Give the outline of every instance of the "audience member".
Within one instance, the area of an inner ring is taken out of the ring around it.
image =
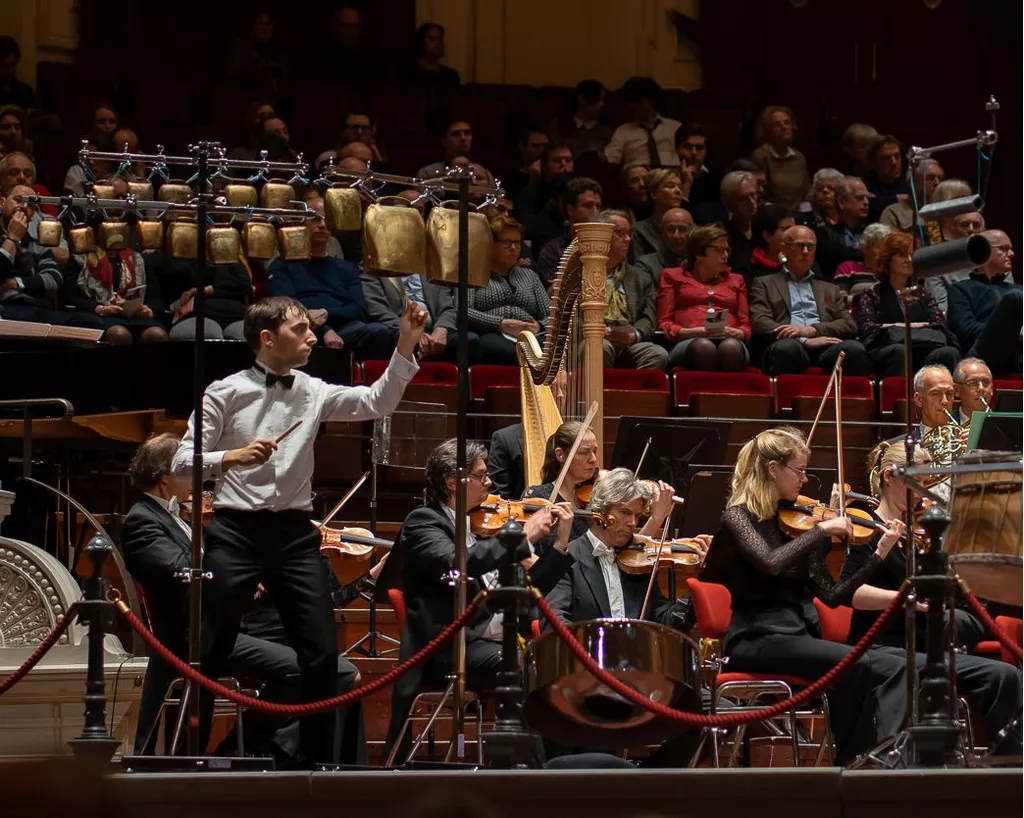
[[[1010,237],[1002,230],[989,230],[982,234],[991,244],[991,255],[987,263],[964,279],[953,284],[948,291],[948,324],[958,338],[962,349],[970,357],[983,359],[996,375],[1019,373],[1023,370],[1021,355],[1022,303],[1021,289],[1005,279],[1011,270],[1014,253]]]
[[[0,107],[14,105],[25,111],[30,111],[35,108],[35,94],[31,86],[17,79],[18,65],[21,58],[21,50],[17,41],[12,37],[5,35],[0,35]]]
[[[724,180],[724,176],[719,180],[714,199],[697,204],[691,202],[689,209],[693,215],[695,224],[700,225],[718,223],[725,224],[729,219],[729,212],[722,198],[722,188],[721,184]],[[754,181],[756,194],[758,202],[763,201],[766,178],[762,168],[748,159],[739,159],[729,163],[725,170],[725,175],[736,172],[749,173]]]
[[[208,264],[206,268],[204,337],[208,339],[244,341],[243,322],[247,302],[253,293],[251,274],[244,261],[240,259],[228,264]],[[172,322],[169,334],[170,340],[191,341],[196,337],[196,320],[193,314],[196,290],[199,279],[198,266],[196,260],[176,259],[161,253],[146,254],[147,265],[157,274]]]
[[[604,367],[611,368],[664,369],[669,359],[665,349],[652,341],[656,324],[655,291],[648,275],[627,262],[632,235],[628,213],[620,210],[605,210],[598,219],[610,221],[613,231],[607,265],[607,272],[604,353]]]
[[[284,261],[278,258],[269,266],[267,294],[271,296],[286,296],[299,301],[311,314],[311,322],[318,339],[329,348],[352,350],[357,360],[388,360],[395,344],[390,329],[381,323],[371,322],[368,316],[358,267],[353,262],[329,257],[326,252],[330,234],[325,223],[323,198],[317,198],[307,202],[320,216],[310,221],[312,256],[309,261]]]
[[[871,169],[864,178],[865,183],[872,196],[868,217],[871,222],[879,221],[882,213],[889,205],[908,199],[910,192],[910,185],[903,173],[903,150],[898,138],[887,133],[876,138],[868,152]]]
[[[865,291],[873,287],[877,280],[877,267],[878,257],[885,238],[893,232],[893,228],[881,223],[868,224],[861,234],[859,247],[864,261],[851,260],[841,263],[836,270],[834,281],[847,296],[851,307],[855,298]]]
[[[816,246],[815,233],[807,226],[792,226],[783,234],[782,253],[786,260],[780,272],[755,279],[750,289],[750,309],[753,331],[759,342],[767,344],[764,354],[764,369],[769,375],[800,374],[813,364],[830,372],[841,352],[846,353],[842,372],[852,376],[867,376],[871,370],[871,361],[863,345],[856,340],[857,326],[848,309],[845,298],[836,285],[819,279],[812,272]]]
[[[261,159],[261,151],[267,150],[269,160],[293,161],[290,146],[290,132],[284,119],[274,111],[260,116],[256,121],[246,145],[235,147],[228,152],[228,159],[245,161],[255,161]],[[238,177],[246,178],[252,174],[248,169],[235,171]]]
[[[245,134],[245,142],[229,151],[229,157],[258,156],[260,138],[262,134],[262,124],[267,118],[278,115],[274,105],[266,99],[258,99],[249,104],[243,119],[243,126]]]
[[[550,300],[544,286],[533,270],[518,266],[522,244],[522,226],[513,218],[502,216],[491,221],[491,228],[494,238],[491,275],[487,286],[470,289],[468,304],[469,328],[480,336],[481,359],[485,363],[519,365],[514,343],[520,332],[526,330],[541,336],[549,318]]]
[[[445,55],[445,28],[438,23],[426,22],[416,30],[414,59],[405,73],[406,81],[437,87],[458,87],[461,83],[460,74],[454,69],[441,63]]]
[[[660,230],[662,248],[655,252],[639,256],[634,265],[639,270],[645,271],[651,279],[654,293],[657,293],[662,271],[667,268],[680,267],[684,263],[687,243],[694,225],[691,213],[680,207],[670,209],[662,216]]]
[[[16,184],[3,186],[0,193],[0,319],[27,321],[97,329],[104,329],[103,324],[95,314],[60,311],[57,307],[57,299],[64,286],[64,277],[51,249],[42,247],[29,235],[29,226],[35,215],[32,207],[18,201],[19,197],[35,193],[31,187]]]
[[[727,217],[724,226],[728,233],[730,248],[729,267],[740,275],[749,276],[749,267],[753,249],[752,232],[752,219],[757,210],[760,198],[757,189],[757,183],[753,175],[744,171],[731,171],[724,176],[720,187],[721,199]]]
[[[130,248],[104,249],[98,247],[87,254],[74,256],[75,265],[68,270],[77,269],[77,278],[65,277],[65,303],[78,312],[97,316],[105,329],[103,340],[116,345],[163,342],[168,340],[168,332],[157,317],[163,313],[164,306],[157,276],[147,274],[145,262],[141,254]],[[145,287],[143,303],[136,308],[130,291],[138,287]]]
[[[0,160],[0,191],[12,185],[23,185],[31,187],[39,196],[51,196],[50,190],[37,182],[36,167],[31,157],[23,152],[16,151],[8,154]],[[57,216],[56,205],[41,205],[38,210],[46,215]],[[39,213],[35,213],[29,227],[30,234],[35,238],[37,234],[34,227],[41,218]],[[62,232],[61,245],[66,251],[67,245]],[[57,263],[62,263],[59,258]]]
[[[274,39],[274,29],[271,15],[266,10],[258,10],[248,19],[248,28],[244,35],[234,41],[229,57],[227,67],[228,75],[236,79],[243,79],[250,83],[255,82],[264,83],[270,89],[278,89],[286,79],[287,71],[287,59],[279,44]]]
[[[452,165],[455,158],[461,156],[470,157],[473,145],[473,132],[471,123],[466,118],[452,117],[447,119],[441,133],[440,142],[445,154],[444,161],[433,163],[417,170],[417,177],[422,179],[435,177],[443,174],[446,168]]]
[[[370,153],[370,157],[367,161],[374,162],[375,168],[380,169],[387,165],[388,161],[386,149],[377,141],[377,126],[371,114],[366,110],[359,108],[353,108],[346,115],[344,126],[344,143],[342,149],[348,146],[361,145],[367,148]],[[343,156],[343,153],[339,153],[339,158]]]
[[[633,237],[632,258],[662,251],[663,247],[661,236],[661,220],[667,211],[681,206],[683,198],[683,184],[678,170],[674,168],[658,168],[649,173],[647,179],[647,190],[648,198],[652,205],[652,211],[649,217],[635,225]]]
[[[749,339],[751,330],[746,287],[742,277],[729,270],[729,233],[719,224],[692,229],[687,244],[687,261],[682,267],[665,269],[662,273],[657,296],[658,327],[674,345],[669,357],[669,366],[703,370],[741,371],[750,358],[746,343]]]
[[[112,141],[114,133],[118,130],[119,124],[117,111],[113,106],[105,102],[100,102],[93,105],[90,114],[88,139],[101,150],[111,150],[113,146]]]
[[[603,157],[604,150],[611,138],[612,132],[609,126],[600,121],[600,115],[605,103],[606,90],[603,84],[597,80],[582,80],[576,87],[574,97],[574,108],[572,113],[552,121],[550,129],[552,141],[568,144],[572,150],[574,158],[589,153],[593,153]]]
[[[717,202],[719,198],[719,188],[722,175],[721,171],[714,172],[706,165],[707,151],[707,136],[704,128],[700,123],[691,122],[682,124],[676,131],[675,136],[676,153],[680,161],[680,175],[683,183],[684,199],[688,204],[688,209],[705,202]]]
[[[809,195],[810,211],[804,210],[798,214],[799,222],[817,228],[827,225],[835,225],[839,219],[836,197],[837,188],[843,183],[845,177],[842,172],[834,168],[821,168],[814,174]]]
[[[970,424],[974,412],[986,412],[993,407],[994,390],[993,373],[985,362],[977,358],[963,358],[954,370],[953,377],[959,401],[959,407],[955,413],[957,420],[962,426]]]
[[[16,151],[31,153],[33,149],[32,143],[27,137],[27,127],[25,111],[17,106],[9,105],[0,108],[0,157]]]
[[[929,292],[922,293],[918,298],[906,302],[898,294],[909,285],[913,273],[912,238],[905,233],[894,232],[884,239],[877,261],[876,271],[879,281],[860,296],[856,316],[859,328],[859,337],[871,355],[875,373],[881,377],[904,376],[904,323],[907,318],[912,323],[911,356],[913,369],[938,363],[952,371],[961,357],[957,338],[950,332],[943,314]]]
[[[782,270],[784,262],[782,255],[783,236],[789,228],[793,227],[795,222],[790,210],[782,205],[772,204],[763,204],[754,215],[751,225],[751,236],[753,247],[750,264],[745,272],[749,272],[749,278],[744,278],[749,292],[754,279],[761,276],[775,274]]]
[[[574,166],[571,149],[565,144],[549,144],[542,155],[540,176],[529,183],[516,198],[514,214],[520,222],[531,245],[531,255],[536,258],[544,244],[562,234],[566,217],[562,204],[562,194],[573,174]]]
[[[649,217],[653,208],[647,193],[647,178],[650,171],[646,164],[625,164],[622,169],[620,175],[622,193],[627,204],[627,208],[632,215],[635,224]]]
[[[854,123],[845,130],[841,142],[841,147],[844,158],[843,168],[847,175],[863,178],[870,170],[868,155],[872,145],[878,136],[877,130],[869,124],[863,123]]]
[[[540,177],[541,173],[541,159],[550,141],[548,135],[538,126],[529,126],[524,129],[518,141],[521,163],[519,168],[505,181],[504,188],[507,194],[514,199],[531,182]]]
[[[660,116],[657,110],[662,93],[660,86],[651,77],[637,77],[628,79],[621,90],[630,102],[630,121],[622,124],[614,131],[604,153],[605,159],[612,164],[645,164],[652,169],[678,166],[679,158],[675,150],[675,132],[681,124],[676,120]]]
[[[833,280],[838,266],[845,261],[863,261],[860,249],[860,235],[867,223],[870,195],[863,181],[855,177],[847,177],[837,186],[836,197],[838,212],[838,221],[834,224],[824,224],[815,229],[818,246],[818,264],[826,280]]]
[[[805,157],[791,145],[797,132],[792,110],[785,106],[773,105],[765,108],[759,117],[755,136],[759,145],[750,158],[764,170],[767,180],[765,197],[772,202],[795,208],[804,200],[811,186],[811,182]]]
[[[373,50],[362,38],[361,16],[359,10],[350,4],[334,8],[329,25],[325,27],[327,34],[326,40],[315,47],[312,51],[309,69],[311,76],[324,80],[336,80],[356,82],[377,78],[378,67],[373,56]]]
[[[953,241],[980,233],[985,230],[985,221],[981,212],[974,211],[939,220],[938,227],[940,241]],[[938,276],[929,276],[924,283],[927,290],[931,293],[942,312],[947,311],[949,290],[956,282],[966,280],[973,271],[969,266],[963,269]],[[942,182],[936,188],[936,201],[940,202],[971,195],[972,191],[964,180],[950,179]],[[1007,272],[1007,279],[1012,282],[1012,273]]]
[[[575,225],[584,222],[594,221],[602,205],[602,187],[595,181],[582,176],[569,180],[561,197],[566,218],[566,227],[562,235],[552,238],[541,248],[535,268],[542,282],[548,287],[557,275],[559,263],[564,252],[575,236]]]
[[[918,208],[933,202],[936,188],[944,179],[944,172],[937,160],[928,159],[918,164],[913,186],[913,192],[916,196]],[[880,214],[879,221],[895,230],[910,233],[914,223],[914,208],[910,195],[887,206]],[[907,172],[909,182],[910,168]]]

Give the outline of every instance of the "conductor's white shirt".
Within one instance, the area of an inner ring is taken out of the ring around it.
[[[300,371],[293,371],[294,383],[287,389],[281,381],[267,387],[267,370],[260,364],[210,384],[204,395],[203,438],[203,480],[215,480],[213,508],[246,511],[312,510],[313,445],[321,422],[360,422],[393,413],[419,366],[395,351],[383,375],[371,386],[334,386]],[[303,423],[284,440],[264,465],[237,466],[225,472],[221,465],[227,450],[243,448],[258,439],[275,439],[300,419]],[[173,461],[173,473],[178,479],[191,480],[193,468],[194,414]]]

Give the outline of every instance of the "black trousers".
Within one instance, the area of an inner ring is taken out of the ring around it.
[[[1022,301],[1024,297],[1020,288],[1016,288],[1003,295],[978,338],[974,342],[969,352],[969,356],[982,358],[996,376],[1020,372],[1022,365],[1021,341],[1019,337],[1022,323]]]
[[[842,766],[899,730],[904,720],[906,708],[906,668],[903,660],[888,649],[871,649],[864,654],[827,693],[837,754],[836,763]],[[729,645],[729,671],[793,675],[812,681],[824,675],[851,651],[850,646],[805,634],[772,634],[742,638]]]
[[[830,373],[841,351],[846,353],[843,368],[845,374],[853,376],[868,376],[872,369],[872,361],[862,343],[856,340],[847,340],[817,349],[809,349],[796,338],[776,340],[766,348],[764,355],[764,367],[767,374],[774,376],[785,374],[802,374],[810,365],[818,366]]]
[[[914,373],[925,366],[938,365],[944,366],[952,372],[958,363],[961,357],[960,351],[950,345],[929,349],[912,349],[911,354],[913,371],[905,375],[912,378]],[[872,357],[876,374],[880,377],[893,377],[904,376],[904,347],[901,343],[883,347],[872,352]]]
[[[246,512],[218,510],[207,531],[203,569],[213,572],[213,578],[205,583],[203,591],[202,670],[213,678],[223,673],[237,637],[241,618],[250,604],[259,582],[263,582],[275,603],[298,663],[302,701],[311,701],[334,696],[337,691],[337,651],[333,609],[325,566],[319,552],[320,536],[303,511],[268,511]],[[301,719],[299,753],[308,762],[333,762],[335,713],[330,712]],[[208,734],[212,712],[212,698],[204,694],[201,727],[204,736]]]
[[[62,326],[105,330],[106,326],[99,316],[90,313],[58,310],[25,303],[18,303],[4,302],[0,307],[0,312],[5,319],[18,321],[39,322]]]

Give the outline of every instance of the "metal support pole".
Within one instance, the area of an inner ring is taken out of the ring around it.
[[[69,742],[75,757],[80,761],[98,766],[109,764],[120,742],[110,736],[107,727],[104,664],[104,636],[107,629],[113,627],[115,612],[113,604],[105,598],[109,582],[102,576],[104,563],[113,551],[113,545],[104,537],[97,535],[90,541],[85,550],[92,563],[92,575],[85,582],[85,600],[78,603],[80,621],[88,626],[88,659],[83,733],[77,738]]]

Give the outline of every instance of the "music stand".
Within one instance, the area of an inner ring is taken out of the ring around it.
[[[997,451],[1022,451],[1022,419],[1024,415],[1020,412],[997,412],[988,413],[978,412],[972,413],[971,430],[967,448]]]
[[[407,401],[401,401],[392,415],[374,419],[371,443],[371,474],[370,529],[375,537],[377,533],[379,466],[419,471],[422,482],[427,456],[441,442],[447,439],[447,407],[441,404]],[[376,649],[379,640],[397,649],[399,641],[378,631],[376,617],[377,593],[373,590],[360,592],[360,596],[367,602],[369,613],[368,632],[343,652],[342,657],[357,652],[370,658],[379,658],[382,654]],[[372,551],[370,559],[370,571],[377,564],[376,553]],[[397,569],[398,565],[391,566],[392,559],[389,553],[387,567]],[[398,577],[393,571],[387,571],[390,576]],[[379,579],[383,579],[384,569]]]
[[[664,418],[627,416],[621,418],[612,459],[614,465],[635,471],[648,440],[652,442],[637,476],[644,479],[660,479],[671,484],[679,491],[685,484],[684,477],[686,469],[691,463],[722,462],[725,457],[729,423],[722,421],[696,421],[690,418]]]
[[[1024,411],[1024,393],[1020,390],[1000,390],[996,395],[993,410],[1000,413],[1013,412],[1020,412]]]

